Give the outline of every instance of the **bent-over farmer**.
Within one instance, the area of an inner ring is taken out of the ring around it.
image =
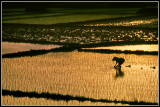
[[[120,66],[119,67],[124,63],[125,59],[123,58],[114,57],[112,60],[112,61],[116,61],[116,63],[114,67]],[[118,64],[118,65],[117,66],[117,64]]]

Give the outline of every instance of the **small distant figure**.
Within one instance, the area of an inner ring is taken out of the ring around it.
[[[149,67],[155,69],[157,67],[153,66],[155,67]]]
[[[131,65],[127,65],[129,66],[125,66],[127,67],[131,67]]]
[[[120,68],[123,63],[124,63],[125,59],[123,58],[114,57],[112,60],[112,61],[116,61],[116,64],[114,65],[115,69],[118,65]]]

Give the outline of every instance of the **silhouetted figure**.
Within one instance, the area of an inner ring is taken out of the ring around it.
[[[116,61],[116,63],[114,67],[118,67],[117,66],[121,67],[121,66],[124,62],[125,61],[124,58],[121,58],[115,57],[111,60],[114,61]]]

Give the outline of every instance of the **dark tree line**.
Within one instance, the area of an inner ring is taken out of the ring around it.
[[[38,7],[45,8],[58,8],[56,7],[65,8],[135,8],[140,7],[138,8],[151,7],[158,8],[158,2],[3,2],[2,4],[3,8],[30,8],[28,7],[33,8],[40,8]]]

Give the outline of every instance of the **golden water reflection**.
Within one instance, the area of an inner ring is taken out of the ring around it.
[[[44,45],[38,44],[24,43],[20,43],[6,42],[2,42],[2,54],[11,53],[19,52],[22,51],[37,50],[43,49],[48,50],[54,48],[58,48],[62,46],[58,45]]]
[[[121,46],[117,46],[103,47],[89,48],[90,49],[107,49],[118,50],[122,50],[122,51],[126,50],[137,51],[135,50],[148,51],[158,51],[158,44],[153,44],[151,45],[129,45]]]
[[[102,54],[96,53],[80,52],[74,51],[72,52],[67,52],[49,53],[44,55],[40,55],[32,57],[8,58],[2,59],[2,83],[3,89],[12,90],[17,90],[29,92],[36,92],[40,93],[44,92],[53,93],[59,93],[65,95],[79,96],[83,96],[89,98],[100,99],[104,99],[122,101],[135,101],[133,100],[148,102],[158,102],[158,56],[146,55],[121,54]],[[125,61],[121,69],[124,75],[123,77],[119,76],[115,79],[116,72],[113,67],[115,63],[111,60],[114,56],[123,57]],[[131,67],[124,67],[127,65],[131,65]],[[153,65],[157,69],[152,69]],[[143,66],[143,69],[139,68]]]
[[[141,25],[145,25],[154,23],[158,22],[158,19],[147,19],[145,20],[138,20],[124,21],[116,22],[112,23],[114,22],[109,23],[105,23],[91,24],[87,24],[83,26],[130,26]]]

